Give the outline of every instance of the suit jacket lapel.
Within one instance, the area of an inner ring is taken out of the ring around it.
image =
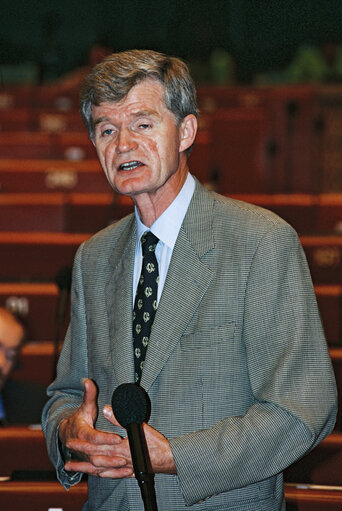
[[[135,248],[136,232],[136,225],[133,215],[131,222],[121,234],[120,238],[117,241],[110,257],[110,263],[113,267],[112,275],[106,287],[106,301],[109,323],[109,330],[111,337],[111,353],[113,365],[118,384],[134,381],[134,366],[132,340],[132,299],[133,269]]]
[[[146,390],[150,388],[168,359],[193,315],[199,306],[204,295],[213,277],[212,271],[206,264],[201,261],[202,256],[214,247],[212,232],[212,217],[213,201],[208,196],[207,191],[197,184],[196,190],[186,215],[174,248],[166,281],[152,328],[150,340],[142,375],[141,384]]]

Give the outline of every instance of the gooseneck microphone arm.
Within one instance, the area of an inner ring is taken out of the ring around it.
[[[154,483],[154,475],[151,468],[151,465],[145,438],[142,426],[142,422],[147,422],[149,414],[150,404],[148,396],[142,388],[135,384],[130,383],[120,385],[114,392],[112,399],[112,406],[114,414],[120,425],[127,430],[127,434],[129,442],[131,454],[135,476],[138,482],[144,504],[145,511],[158,511]]]

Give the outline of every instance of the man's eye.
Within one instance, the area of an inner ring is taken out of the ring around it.
[[[107,129],[102,132],[102,136],[107,136],[112,134],[113,133],[113,129],[107,128],[109,129]]]
[[[153,126],[149,123],[140,123],[139,126],[139,128],[143,130],[151,128]]]

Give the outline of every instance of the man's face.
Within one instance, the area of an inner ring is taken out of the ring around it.
[[[0,389],[2,388],[8,376],[12,369],[18,354],[23,336],[23,328],[11,318],[5,319],[1,316],[0,319]]]
[[[104,103],[92,107],[92,114],[94,126],[94,142],[100,162],[107,178],[114,190],[122,194],[130,196],[135,200],[142,194],[150,194],[161,199],[166,195],[169,197],[178,193],[179,181],[184,182],[187,172],[186,157],[184,152],[191,144],[194,137],[188,137],[187,122],[196,123],[194,116],[187,116],[178,127],[173,113],[166,107],[164,99],[164,90],[162,84],[155,80],[147,79],[134,86],[123,100],[117,103]]]

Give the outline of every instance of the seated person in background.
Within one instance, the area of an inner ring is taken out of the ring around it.
[[[23,326],[20,321],[11,312],[4,308],[0,307],[0,425],[4,426],[8,424],[25,424],[40,423],[40,419],[41,411],[46,400],[44,387],[30,382],[26,382],[11,380],[9,377],[14,367],[25,338],[25,331]]]

